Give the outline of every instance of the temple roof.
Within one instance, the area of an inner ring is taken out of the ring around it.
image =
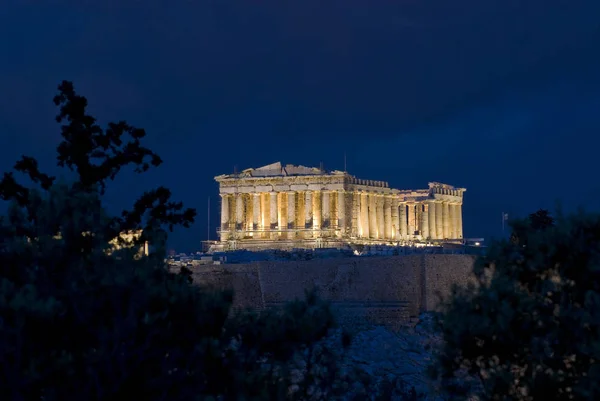
[[[344,174],[344,172],[338,171],[329,171],[316,167],[309,167],[298,165],[286,164],[284,167],[280,161],[260,167],[246,169],[237,174],[221,175],[214,178],[219,179],[233,178],[256,177],[267,177],[290,176],[324,175],[337,175]]]

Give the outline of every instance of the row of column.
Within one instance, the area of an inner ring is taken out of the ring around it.
[[[396,196],[364,192],[356,192],[354,196],[353,221],[354,233],[358,238],[390,240],[395,241],[414,238],[429,239],[459,239],[463,238],[462,225],[462,205],[458,203],[453,203],[437,201],[428,201],[416,203],[399,202]]]
[[[416,215],[420,217],[420,230],[423,238],[440,239],[463,239],[462,220],[462,205],[458,203],[454,203],[437,201],[428,201],[421,205],[416,206]]]
[[[348,235],[359,238],[396,241],[414,238],[429,239],[459,239],[463,238],[462,225],[462,204],[431,200],[415,203],[400,202],[396,196],[376,193],[362,192],[349,193],[342,191],[303,191],[297,192],[240,193],[234,194],[222,194],[221,231],[243,231],[248,237],[271,238],[281,237],[292,238],[298,237],[293,233],[299,233],[305,238],[311,238],[318,231],[328,231],[340,237]],[[346,195],[350,203],[350,220],[346,222]]]
[[[309,235],[311,231],[322,230],[337,230],[340,237],[346,226],[345,217],[345,206],[344,191],[303,191],[299,192],[279,192],[222,194],[221,211],[221,231],[244,231],[249,237],[272,238],[274,233],[289,238],[299,231]]]

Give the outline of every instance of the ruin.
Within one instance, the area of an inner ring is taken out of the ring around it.
[[[433,244],[443,242],[459,242],[463,240],[462,206],[465,189],[437,182],[430,182],[427,189],[403,190],[390,188],[388,182],[360,179],[343,171],[327,171],[321,168],[287,165],[278,162],[263,167],[245,170],[240,173],[220,175],[214,178],[218,182],[221,201],[221,220],[217,250],[246,249],[279,249],[331,247],[338,248],[346,247],[350,244],[384,244],[395,245],[418,244]]]

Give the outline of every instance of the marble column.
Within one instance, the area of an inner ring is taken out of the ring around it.
[[[337,191],[337,209],[338,213],[337,218],[338,219],[337,223],[337,227],[342,238],[345,235],[346,231],[346,220],[345,197],[345,191]]]
[[[418,232],[419,237],[423,236],[422,235],[422,217],[423,211],[422,204],[418,203],[416,203],[414,207],[415,213],[415,231]]]
[[[392,220],[391,211],[392,213],[391,204],[391,198],[387,195],[383,197],[384,215],[384,238],[388,240],[393,240],[392,233]]]
[[[456,224],[455,209],[455,205],[451,203],[450,203],[448,207],[449,209],[449,238],[454,239],[456,238]]]
[[[363,192],[360,196],[360,200],[361,222],[361,238],[369,238],[370,234],[369,225],[369,211],[368,194]]]
[[[329,227],[333,230],[338,230],[339,216],[338,191],[331,191],[329,196],[330,200],[330,222]]]
[[[269,212],[270,204],[269,193],[260,193],[260,199],[261,207],[260,205],[261,215],[260,222],[261,226],[260,228],[262,232],[260,237],[265,239],[268,238],[268,232],[270,228],[270,216]]]
[[[295,234],[296,238],[304,238],[305,218],[305,211],[304,207],[305,199],[305,194],[303,191],[295,192],[295,218],[294,222]]]
[[[436,219],[436,231],[437,239],[444,239],[443,220],[443,206],[441,202],[437,201],[436,203],[435,201],[435,205],[436,213],[435,211]]]
[[[228,231],[229,229],[229,202],[228,195],[225,194],[221,194],[221,231]]]
[[[400,233],[401,239],[407,239],[408,235],[407,214],[407,207],[406,203],[400,203],[399,210],[399,215]]]
[[[408,216],[408,233],[409,237],[413,237],[416,230],[417,230],[416,211],[415,204],[413,203],[408,203],[408,208],[407,212]]]
[[[426,203],[424,203],[419,205],[420,208],[422,208],[421,221],[421,233],[422,239],[426,240],[430,238],[429,225],[429,205]]]
[[[270,229],[273,230],[277,230],[278,228],[278,213],[277,196],[277,192],[270,192],[269,194],[270,204],[269,208],[270,212]]]
[[[295,222],[295,227],[297,232],[297,236],[302,237],[302,234],[297,230],[303,230],[305,227],[305,210],[304,206],[305,200],[305,194],[302,190],[296,193],[295,198],[296,207],[295,214],[296,215]]]
[[[259,193],[260,209],[260,215],[259,230],[264,231],[267,227],[266,211],[268,207],[268,205],[265,201],[265,193]]]
[[[369,194],[368,199],[369,197],[368,211],[369,209],[369,238],[378,238],[377,210],[376,205],[377,202],[375,194]]]
[[[378,228],[377,235],[377,239],[385,239],[385,221],[384,200],[384,196],[379,194],[376,197],[377,219]]]
[[[429,225],[429,235],[431,239],[436,239],[438,238],[436,228],[436,206],[435,202],[428,202],[428,211],[429,217],[428,215]]]
[[[462,236],[460,232],[460,220],[459,215],[460,217],[461,208],[460,204],[454,204],[454,231],[455,237],[453,238],[457,239],[462,238]]]
[[[361,195],[357,190],[350,194],[352,200],[351,205],[351,222],[350,220],[351,235],[355,238],[360,237],[362,233],[361,214],[360,204],[361,202]]]
[[[252,231],[253,223],[253,209],[252,194],[243,194],[244,212],[244,226],[243,231]]]
[[[352,233],[358,238],[362,237],[363,229],[362,214],[362,210],[361,206],[362,196],[360,192],[356,191],[352,194],[353,205],[352,203]]]
[[[462,238],[462,236],[460,232],[460,220],[459,215],[460,217],[461,208],[460,204],[456,204],[454,205],[455,209],[455,215],[454,213],[455,221],[455,238],[457,239]]]
[[[442,205],[442,217],[443,229],[444,239],[449,239],[450,237],[450,221],[449,206],[448,202],[443,202]]]
[[[254,193],[253,196],[253,230],[259,230],[260,224],[260,194],[258,193]]]
[[[295,223],[296,219],[296,200],[295,196],[296,196],[295,192],[287,192],[287,215],[288,213],[287,222],[287,228],[290,229],[294,229],[296,225]],[[292,238],[292,236],[289,237]]]
[[[400,240],[400,225],[398,205],[398,200],[396,196],[391,197],[391,207],[392,235],[392,239],[396,241]]]
[[[277,192],[277,208],[278,212],[277,214],[278,230],[285,230],[287,227],[287,194],[284,192]],[[283,233],[280,231],[280,236],[284,237]]]
[[[458,237],[458,238],[463,239],[463,232],[462,213],[462,204],[458,204],[457,207],[457,223],[458,231],[457,229]]]
[[[229,196],[228,194],[229,215],[229,231],[234,231],[236,228],[236,195],[234,194],[230,194]]]
[[[322,191],[314,191],[313,194],[313,229],[317,231],[322,229],[322,207],[321,203],[322,199]]]
[[[243,197],[241,193],[237,193],[235,197],[236,209],[236,230],[242,230],[242,228],[244,220],[244,216],[243,214],[244,210]]]
[[[306,190],[305,195],[305,226],[303,226],[307,229],[312,229],[313,227],[313,213],[312,196],[312,192]]]
[[[325,190],[321,192],[322,198],[322,208],[321,219],[322,217],[321,226],[322,228],[327,229],[331,228],[331,221],[330,198],[330,191]]]

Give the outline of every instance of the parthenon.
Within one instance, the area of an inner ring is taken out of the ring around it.
[[[411,190],[390,189],[388,182],[360,179],[342,171],[326,171],[320,168],[282,164],[278,162],[263,167],[245,170],[240,173],[215,176],[220,187],[221,205],[220,243],[224,249],[312,248],[324,246],[339,247],[353,243],[398,245],[412,243],[431,243],[463,240],[462,212],[463,195],[466,189],[431,181],[427,189]]]

